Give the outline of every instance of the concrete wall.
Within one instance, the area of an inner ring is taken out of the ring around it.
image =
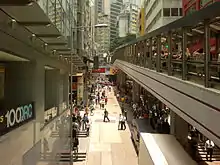
[[[220,105],[220,96],[219,91],[213,89],[205,88],[200,85],[173,77],[145,68],[136,66],[126,62],[116,60],[115,64],[123,71],[136,81],[147,90],[169,107],[178,115],[186,121],[198,129],[199,131],[212,140],[220,147],[220,128],[218,124],[219,123],[220,113],[219,109]]]

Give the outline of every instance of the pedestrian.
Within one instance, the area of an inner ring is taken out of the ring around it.
[[[108,112],[106,108],[104,111],[104,117],[103,121],[104,123],[106,118],[109,123],[110,121],[108,117]]]
[[[127,121],[127,111],[128,110],[124,109],[124,115]]]
[[[119,117],[118,130],[122,129],[121,128],[122,116],[122,114],[120,114]]]
[[[86,124],[88,120],[88,115],[85,113],[82,120],[83,124],[82,128],[83,127],[82,129],[85,130],[86,128]]]
[[[121,115],[121,130],[125,130],[126,128],[126,124],[125,123],[126,119],[124,115]]]
[[[213,141],[209,140],[207,140],[205,144],[205,146],[207,153],[206,157],[208,161],[208,156],[210,159],[211,162],[212,160],[213,150],[214,146],[215,146]]]
[[[107,105],[108,99],[106,95],[105,100],[105,105]]]

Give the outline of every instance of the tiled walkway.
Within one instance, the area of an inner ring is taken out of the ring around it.
[[[86,165],[137,165],[137,157],[132,143],[130,139],[130,133],[129,129],[122,131],[118,131],[118,118],[121,111],[115,96],[112,91],[111,93],[108,93],[108,103],[106,107],[109,112],[109,117],[111,121],[107,123],[103,123],[103,110],[100,110],[98,105],[94,112],[95,114],[91,118],[92,122],[90,138],[89,142],[87,158]]]

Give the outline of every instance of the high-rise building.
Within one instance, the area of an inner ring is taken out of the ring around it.
[[[110,5],[110,39],[111,43],[117,36],[118,38],[118,18],[119,14],[121,11],[123,3],[123,0],[114,0]]]
[[[154,1],[150,0],[146,0],[144,4],[145,12],[145,33],[147,33],[154,30],[158,28],[174,21],[182,17],[182,0],[156,0]]]
[[[103,55],[103,53],[107,53],[109,51],[110,43],[110,39],[109,26],[101,26],[96,30],[95,40],[96,46],[96,51],[98,55]],[[109,23],[109,15],[103,14],[104,13],[99,13],[98,16],[98,24],[106,24],[108,25]]]
[[[124,37],[128,34],[136,34],[137,30],[137,24],[138,10],[138,6],[134,4],[130,4],[129,2],[123,4],[121,12],[118,19],[119,37]]]
[[[84,45],[84,51],[85,55],[90,56],[91,56],[92,40],[91,42],[92,38],[92,27],[93,29],[92,21],[92,17],[91,13],[92,15],[91,5],[88,0],[87,0],[85,4],[84,5],[84,24],[85,28],[83,29],[84,39],[83,38],[84,42],[83,41]]]
[[[137,30],[136,28],[137,32],[137,37],[142,36],[145,34],[145,9],[142,5],[138,14],[137,25]]]

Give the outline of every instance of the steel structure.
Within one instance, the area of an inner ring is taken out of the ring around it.
[[[174,75],[175,70],[174,68],[178,65],[178,71],[181,76],[183,80],[189,80],[192,73],[193,74],[198,74],[196,70],[200,63],[201,71],[201,77],[204,81],[203,83],[205,87],[210,87],[215,86],[216,82],[215,80],[218,79],[218,74],[217,69],[219,66],[219,60],[217,60],[216,54],[211,56],[210,45],[210,36],[213,32],[219,35],[220,29],[219,23],[220,21],[220,2],[217,2],[197,12],[196,12],[190,16],[187,16],[180,19],[158,29],[149,33],[130,42],[117,48],[114,53],[113,60],[120,59],[140,66],[149,68],[150,69],[154,69],[158,72],[167,72],[168,75]],[[189,45],[193,40],[195,36],[200,38],[204,38],[203,57],[200,59],[188,58],[187,54]],[[173,59],[174,51],[174,43],[179,43],[181,46],[181,59]],[[162,58],[162,47],[167,46],[167,56]],[[219,48],[219,41],[217,38],[216,43],[216,50],[220,49]]]
[[[220,0],[182,0],[183,14],[184,16],[194,11],[197,11],[205,7],[206,7],[211,4]]]

